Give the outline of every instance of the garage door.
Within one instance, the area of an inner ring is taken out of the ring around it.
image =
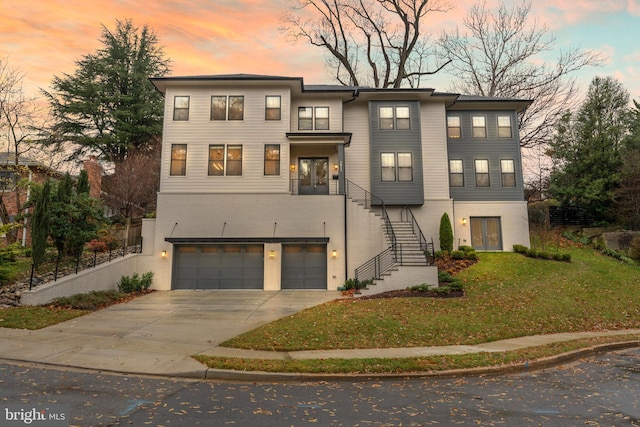
[[[223,245],[176,245],[174,250],[173,289],[263,289],[264,277],[264,268],[263,245],[242,245],[227,244]]]
[[[298,245],[283,245],[281,289],[327,289],[327,258],[326,245],[316,244],[302,244]]]

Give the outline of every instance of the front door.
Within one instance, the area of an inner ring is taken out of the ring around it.
[[[299,158],[299,194],[325,195],[329,195],[328,174],[328,158]]]

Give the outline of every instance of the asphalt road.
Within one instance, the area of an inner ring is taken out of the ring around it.
[[[60,404],[71,405],[71,426],[304,426],[410,426],[449,425],[560,426],[640,426],[640,349],[620,351],[543,371],[493,377],[465,377],[431,380],[389,380],[267,384],[262,383],[227,383],[203,381],[189,381],[100,374],[0,364],[0,404]],[[0,427],[5,424],[0,412]]]

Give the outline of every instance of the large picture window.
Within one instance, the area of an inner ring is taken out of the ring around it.
[[[189,117],[190,97],[188,96],[174,96],[174,102],[173,121],[188,121]]]
[[[450,186],[453,187],[464,187],[464,179],[463,160],[459,160],[449,160]]]
[[[208,176],[238,176],[242,175],[242,159],[243,155],[242,150],[242,145],[209,145],[209,155]]]
[[[489,161],[485,159],[480,160],[475,160],[475,178],[477,187],[490,187],[489,166]]]
[[[266,144],[264,152],[264,175],[269,176],[275,176],[280,175],[280,145]]]
[[[170,176],[182,176],[186,175],[187,146],[186,144],[172,144],[171,149]]]

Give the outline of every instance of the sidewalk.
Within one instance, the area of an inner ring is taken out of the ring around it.
[[[318,379],[318,375],[273,374],[211,370],[190,357],[195,354],[230,357],[277,359],[378,358],[395,358],[505,351],[569,340],[607,335],[640,334],[640,329],[597,333],[559,334],[518,338],[476,345],[409,348],[274,352],[232,349],[218,346],[221,342],[266,323],[295,313],[306,308],[338,298],[337,293],[322,291],[158,291],[123,304],[119,304],[97,312],[40,330],[32,331],[0,328],[0,359],[65,367],[134,374],[187,378],[253,380]]]

